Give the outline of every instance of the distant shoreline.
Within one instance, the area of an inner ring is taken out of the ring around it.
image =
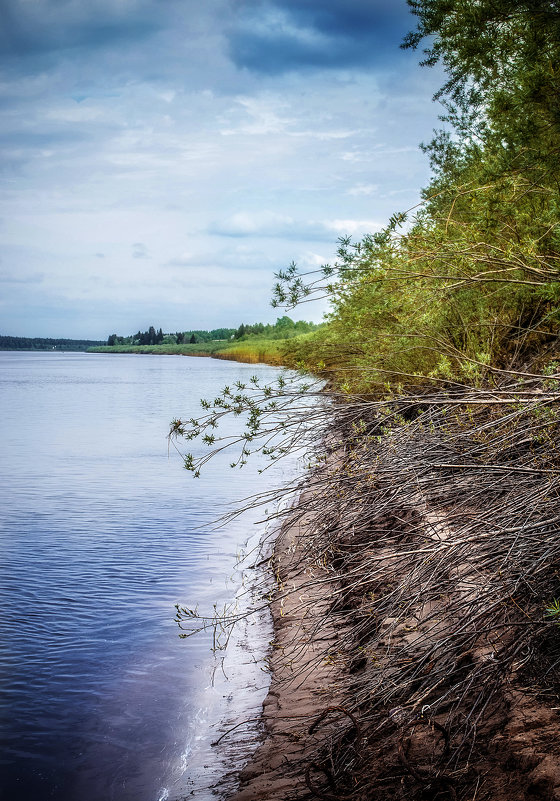
[[[34,352],[55,351],[64,352],[69,351],[80,352],[84,352],[93,347],[97,347],[103,345],[103,341],[96,340],[38,337],[20,337],[0,335],[0,351],[27,351]]]
[[[206,357],[245,363],[262,363],[274,366],[288,366],[283,347],[285,340],[251,340],[234,344],[217,341],[193,344],[136,345],[96,346],[88,349],[87,353],[115,354],[178,355],[197,357]]]
[[[284,354],[283,349],[284,340],[270,341],[245,342],[224,347],[223,342],[177,345],[113,346],[99,345],[84,347],[56,346],[42,347],[0,347],[0,352],[25,353],[81,353],[118,355],[122,354],[151,355],[173,355],[211,358],[253,364],[261,363],[273,366],[293,366]]]

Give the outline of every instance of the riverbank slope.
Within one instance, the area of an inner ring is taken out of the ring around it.
[[[241,774],[235,801],[307,799],[467,799],[507,801],[560,800],[560,761],[556,752],[560,726],[560,630],[546,608],[560,588],[559,483],[558,466],[549,449],[559,436],[555,418],[543,429],[541,400],[522,407],[475,406],[472,398],[449,415],[432,407],[417,410],[413,422],[402,421],[382,434],[376,411],[362,405],[360,435],[356,435],[356,408],[336,414],[337,445],[327,464],[316,470],[277,540],[273,563],[277,589],[272,608],[276,631],[270,658],[273,680],[263,707],[264,739]],[[515,432],[503,433],[515,414]],[[495,436],[483,439],[490,422]]]

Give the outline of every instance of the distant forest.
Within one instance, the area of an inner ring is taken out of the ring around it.
[[[254,338],[267,339],[286,339],[315,330],[320,326],[310,322],[301,321],[295,322],[286,316],[277,319],[275,324],[268,324],[258,323],[251,325],[242,324],[237,328],[221,328],[210,330],[191,330],[164,334],[161,328],[157,329],[152,325],[145,332],[139,331],[133,335],[125,337],[112,333],[104,344],[109,346],[126,345],[193,344],[215,341],[232,340],[236,341]]]
[[[36,338],[5,336],[0,336],[0,350],[28,350],[85,351],[90,348],[106,345],[112,346],[120,345],[194,344],[215,341],[245,341],[251,339],[287,339],[316,330],[319,326],[311,322],[295,321],[284,315],[273,324],[258,323],[250,325],[242,324],[237,328],[220,328],[209,330],[198,330],[178,331],[174,333],[163,333],[162,328],[156,330],[154,326],[143,332],[139,331],[133,335],[124,337],[113,333],[105,340],[89,340],[54,338]]]
[[[4,336],[0,336],[0,350],[23,350],[32,351],[39,350],[43,351],[47,350],[68,351],[86,351],[89,347],[93,347],[105,344],[105,341],[91,340],[80,340],[56,338],[35,338]]]

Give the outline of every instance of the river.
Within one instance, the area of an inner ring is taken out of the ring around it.
[[[208,777],[223,769],[209,745],[221,716],[242,717],[249,699],[257,707],[266,691],[266,677],[246,648],[231,669],[231,692],[220,670],[220,682],[212,687],[213,658],[209,634],[179,640],[174,607],[176,601],[209,609],[234,597],[241,581],[235,558],[249,539],[260,535],[256,512],[237,519],[221,529],[204,528],[230,504],[255,489],[270,489],[296,469],[294,460],[275,467],[256,479],[256,466],[231,470],[225,453],[196,480],[184,470],[178,454],[168,451],[166,436],[172,418],[198,416],[200,398],[215,397],[222,386],[255,375],[270,382],[279,374],[276,368],[199,358],[44,352],[0,352],[0,439],[2,443],[0,525],[2,556],[1,588],[2,768],[3,796],[11,801],[50,799],[65,801],[158,801],[191,793],[202,801],[213,797]]]

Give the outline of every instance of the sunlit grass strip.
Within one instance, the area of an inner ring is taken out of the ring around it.
[[[286,360],[283,354],[283,341],[268,341],[249,342],[244,342],[238,345],[230,346],[213,354],[215,358],[242,362],[254,364],[257,363],[263,363],[280,366],[286,364]]]
[[[193,344],[131,345],[100,346],[89,349],[89,352],[106,353],[177,355],[200,356],[210,356],[221,359],[254,364],[259,363],[281,366],[291,362],[284,354],[285,340],[257,340],[232,344],[221,341],[215,341]]]

